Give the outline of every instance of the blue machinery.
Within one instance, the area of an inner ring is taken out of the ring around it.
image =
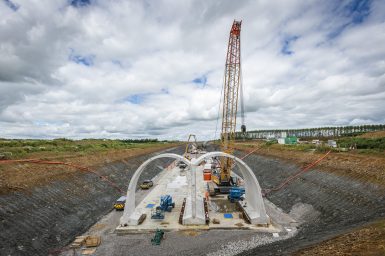
[[[231,187],[229,193],[228,198],[231,202],[242,201],[244,200],[243,196],[245,193],[245,189],[240,187]]]
[[[172,197],[169,195],[163,195],[162,197],[161,195],[160,205],[155,208],[151,215],[151,219],[164,219],[165,215],[165,212],[171,212],[174,207],[175,207],[175,203],[172,201]]]

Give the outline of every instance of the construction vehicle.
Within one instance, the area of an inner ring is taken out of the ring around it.
[[[161,240],[164,238],[164,231],[160,229],[157,229],[155,233],[154,239],[153,237],[151,240],[152,245],[160,245]]]
[[[173,201],[171,196],[169,195],[165,195],[161,196],[160,206],[162,209],[162,210],[170,212],[173,210],[171,209],[175,207],[175,203]]]
[[[165,213],[160,206],[158,206],[154,209],[156,210],[152,210],[151,215],[151,219],[161,220],[165,218]]]
[[[234,20],[233,24],[231,28],[229,37],[225,68],[223,89],[224,88],[223,94],[222,117],[221,142],[221,150],[226,153],[233,154],[234,149],[236,125],[238,106],[238,96],[240,91],[241,113],[242,120],[241,131],[244,135],[246,132],[246,127],[244,123],[243,91],[242,87],[241,66],[240,34],[241,30],[241,21]],[[220,165],[219,172],[215,171],[216,175],[212,175],[212,180],[218,187],[219,192],[224,193],[228,193],[230,189],[234,184],[231,174],[233,166],[233,159],[223,157],[219,159]]]
[[[145,180],[140,184],[140,188],[144,190],[144,189],[148,189],[152,187],[153,186],[153,182],[150,180]]]
[[[177,166],[181,169],[185,169],[187,166],[188,165],[184,162],[182,161],[178,161],[180,162],[177,162]]]
[[[232,203],[238,201],[243,201],[243,196],[245,193],[245,189],[240,187],[231,187],[229,193],[228,198]]]
[[[175,207],[175,203],[172,201],[172,197],[169,195],[163,195],[161,196],[160,205],[155,208],[155,211],[152,212],[151,218],[154,219],[164,219],[165,215],[165,212],[171,212],[174,207]]]
[[[198,145],[197,144],[196,136],[194,134],[190,134],[188,138],[188,140],[186,146],[184,155],[183,155],[186,159],[191,160],[191,154],[197,154]]]
[[[124,210],[126,200],[126,196],[120,196],[122,197],[118,198],[119,199],[115,202],[114,207],[117,210]]]

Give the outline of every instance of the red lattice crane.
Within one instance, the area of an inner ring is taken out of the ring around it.
[[[222,115],[221,146],[222,151],[227,153],[232,154],[234,150],[235,135],[236,129],[236,120],[238,108],[238,97],[241,93],[241,113],[242,121],[241,130],[244,134],[246,131],[246,127],[244,123],[243,97],[242,93],[241,62],[241,48],[240,41],[241,25],[242,21],[234,21],[230,31],[226,61],[224,79],[223,104]],[[231,170],[233,163],[232,159],[228,158],[221,158],[221,170],[219,180],[214,180],[218,185],[227,186],[231,185]]]

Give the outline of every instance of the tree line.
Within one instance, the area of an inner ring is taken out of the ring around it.
[[[306,137],[339,137],[352,136],[362,134],[368,132],[380,131],[385,130],[385,124],[378,124],[374,125],[363,125],[351,126],[329,127],[310,128],[294,129],[286,129],[258,130],[250,131],[246,132],[245,137],[247,139],[253,139],[276,138],[281,137],[281,133],[286,133],[287,136]],[[244,135],[240,132],[236,132],[236,139],[242,139]]]

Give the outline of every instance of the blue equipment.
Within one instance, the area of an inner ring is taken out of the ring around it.
[[[172,197],[169,195],[165,195],[161,196],[160,204],[160,208],[164,211],[166,211],[171,212],[173,207],[175,207],[175,203],[173,202],[172,201]]]
[[[162,210],[160,206],[157,206],[154,211],[154,208],[151,212],[151,219],[164,219],[165,215],[163,210]]]
[[[160,205],[156,207],[155,211],[152,211],[151,219],[164,219],[166,211],[171,212],[173,207],[175,207],[175,203],[173,202],[172,201],[172,197],[169,195],[163,195],[162,197],[161,195]]]
[[[242,201],[244,199],[243,196],[245,192],[245,190],[244,188],[236,187],[231,187],[229,193],[228,198],[231,202]]]

